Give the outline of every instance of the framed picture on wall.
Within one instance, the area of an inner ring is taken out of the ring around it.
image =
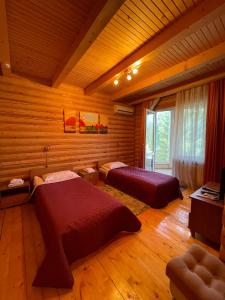
[[[108,116],[103,114],[100,114],[99,117],[99,133],[102,134],[107,134],[108,132]]]
[[[98,133],[99,121],[99,115],[98,113],[84,112],[80,112],[79,125],[79,132],[82,133],[90,134],[94,134]]]
[[[76,112],[72,110],[70,110],[64,109],[64,113],[63,111],[64,117],[64,132],[67,133],[75,133],[76,131]]]

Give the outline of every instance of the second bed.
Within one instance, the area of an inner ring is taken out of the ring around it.
[[[100,168],[99,167],[100,172],[104,173],[105,178],[105,182],[114,187],[144,202],[154,208],[161,208],[167,205],[171,201],[177,198],[183,198],[179,185],[179,180],[175,177],[155,172],[151,172],[144,169],[125,165],[120,162],[112,162],[106,164],[102,163],[99,164]],[[108,171],[107,169],[105,166],[108,166]]]

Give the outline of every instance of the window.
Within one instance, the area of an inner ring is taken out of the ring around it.
[[[155,163],[158,164],[168,164],[170,163],[171,151],[171,118],[172,113],[171,109],[166,111],[158,111],[156,114],[156,148]]]
[[[173,110],[168,110],[153,112],[155,111],[146,110],[146,137],[145,160],[145,168],[152,171],[156,169],[167,169],[171,168],[172,163],[171,158],[171,145],[172,147],[171,138],[171,133],[173,114]]]

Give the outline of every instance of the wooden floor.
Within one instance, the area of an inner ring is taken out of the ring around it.
[[[127,235],[119,238],[90,256],[71,265],[75,280],[73,290],[64,290],[45,288],[33,288],[31,284],[37,270],[37,266],[41,263],[44,255],[44,245],[32,204],[8,209],[0,212],[0,300],[20,300],[61,299],[66,300],[79,299],[90,300],[146,299],[170,299],[168,280],[165,274],[166,263],[173,257],[182,253],[196,240],[190,237],[190,233],[187,227],[188,214],[190,207],[190,202],[187,197],[183,200],[175,200],[165,208],[160,210],[150,209],[139,216],[142,223],[142,229],[140,233]],[[198,241],[213,254],[218,255],[216,251]]]

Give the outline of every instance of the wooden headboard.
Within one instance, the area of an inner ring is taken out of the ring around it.
[[[66,165],[68,166],[54,167],[43,167],[30,170],[30,179],[32,180],[34,176],[41,176],[47,173],[55,172],[59,171],[68,170],[76,171],[74,170],[72,165]]]

